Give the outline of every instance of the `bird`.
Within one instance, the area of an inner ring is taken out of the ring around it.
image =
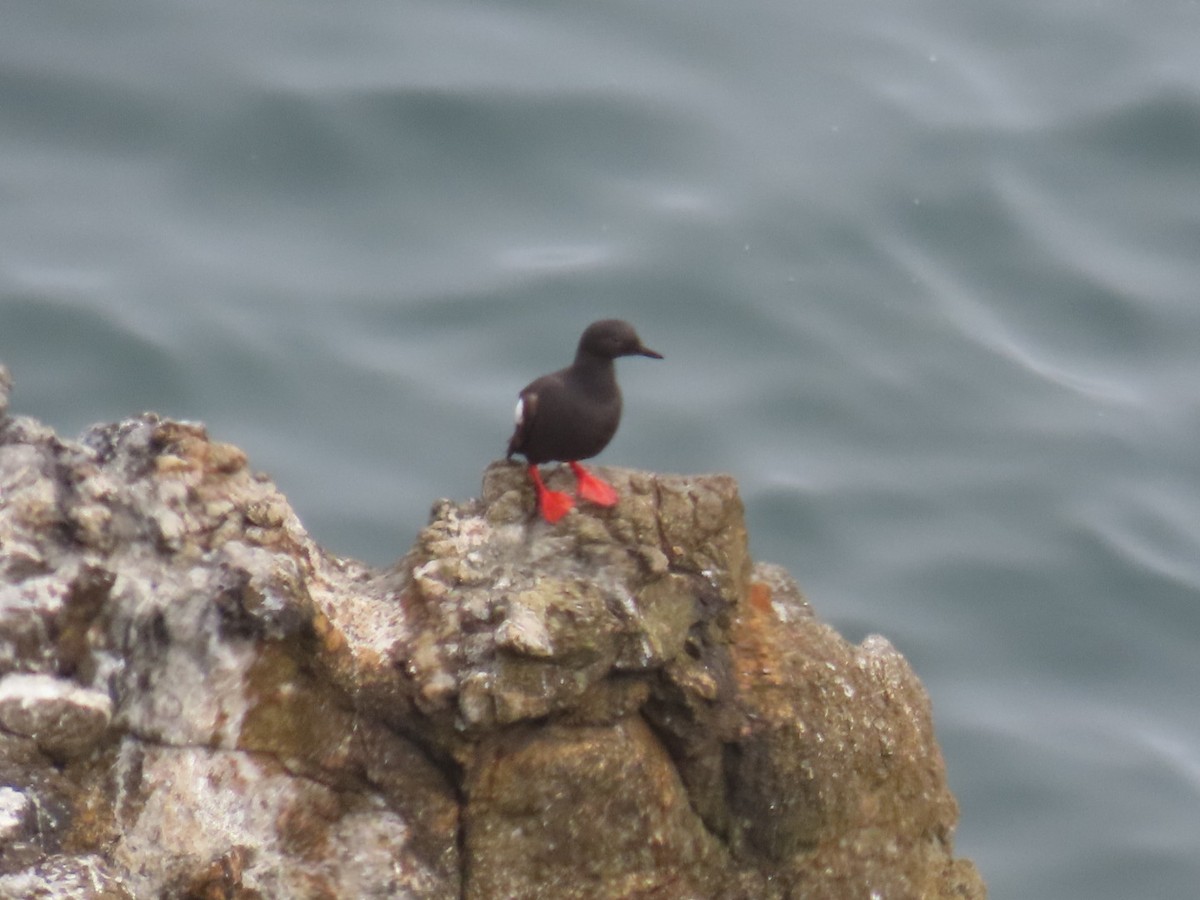
[[[619,497],[615,489],[580,466],[579,460],[593,458],[605,448],[616,433],[622,410],[622,397],[615,375],[614,359],[632,355],[662,360],[662,355],[644,345],[632,325],[620,319],[606,319],[591,323],[582,333],[572,365],[536,379],[520,392],[515,411],[515,428],[507,447],[508,460],[516,454],[524,455],[537,498],[538,509],[546,522],[556,523],[576,504],[569,494],[548,489],[541,478],[538,465],[552,461],[565,462],[576,476],[578,496],[605,508],[615,505]]]

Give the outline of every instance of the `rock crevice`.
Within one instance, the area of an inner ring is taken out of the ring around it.
[[[392,568],[379,571],[327,553],[311,540],[283,495],[235,447],[210,440],[202,426],[144,415],[63,440],[35,420],[7,416],[7,373],[0,371],[0,897],[377,897],[982,898],[986,892],[972,864],[952,855],[956,805],[948,789],[925,692],[903,658],[880,636],[852,646],[819,621],[786,572],[751,560],[737,484],[728,476],[674,476],[607,468],[622,498],[616,508],[574,510],[555,527],[536,519],[522,466],[499,462],[486,469],[479,499],[438,502],[411,551]]]

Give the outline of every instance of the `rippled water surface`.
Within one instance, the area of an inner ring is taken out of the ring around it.
[[[535,375],[567,362],[581,327],[598,316],[626,316],[667,359],[621,361],[627,419],[603,461],[669,471],[732,471],[743,486],[755,556],[787,565],[822,614],[853,640],[881,631],[907,655],[928,686],[961,815],[957,849],[977,861],[996,898],[1196,897],[1200,876],[1200,128],[1200,5],[1195,0],[798,2],[410,2],[9,0],[0,32],[0,356],[15,376],[14,407],[69,433],[146,409],[206,422],[215,437],[241,444],[287,493],[314,536],[334,550],[383,565],[407,549],[435,497],[474,495],[482,468],[504,450],[515,392]]]

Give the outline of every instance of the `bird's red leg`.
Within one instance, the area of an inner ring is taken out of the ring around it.
[[[608,507],[614,506],[618,502],[619,496],[616,490],[609,484],[593,475],[577,462],[572,461],[568,463],[577,480],[579,496],[598,505]]]
[[[529,465],[527,469],[536,491],[539,510],[546,521],[552,524],[560,520],[574,505],[574,501],[568,494],[548,489],[543,482],[537,465]]]

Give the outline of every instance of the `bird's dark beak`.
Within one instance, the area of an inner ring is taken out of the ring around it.
[[[637,354],[647,357],[657,359],[663,359],[662,355],[644,346],[640,345]]]

